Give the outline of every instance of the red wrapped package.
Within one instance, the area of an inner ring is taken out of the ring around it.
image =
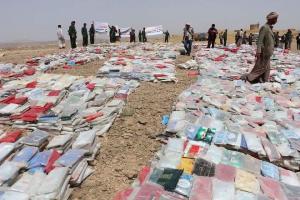
[[[102,112],[99,112],[92,114],[85,117],[86,121],[89,122],[90,122],[99,117],[103,116],[103,113]]]
[[[91,91],[94,90],[96,84],[94,83],[89,83],[87,85],[86,83],[86,87]]]
[[[54,164],[57,159],[61,156],[60,153],[59,153],[55,150],[53,150],[51,154],[47,164],[44,169],[45,173],[47,173],[47,174],[55,168]]]
[[[34,75],[36,71],[34,68],[31,68],[24,70],[24,74],[30,76],[30,75]]]
[[[135,200],[148,200],[159,199],[160,196],[164,191],[163,187],[159,185],[155,184],[148,183],[146,184],[145,184],[140,187],[135,189],[136,191],[137,189],[136,195],[134,195],[132,199]]]
[[[231,166],[222,164],[218,164],[217,166],[216,164],[216,168],[215,177],[220,180],[227,182],[234,182],[234,181],[236,174],[236,168],[235,168]]]
[[[10,95],[12,96],[9,96],[1,100],[0,102],[5,104],[9,104],[10,101],[14,99],[15,99],[15,95]]]
[[[212,178],[208,177],[195,177],[193,184],[192,191],[191,189],[190,196],[189,200],[202,200],[200,199],[207,200],[211,200],[212,198]]]
[[[128,200],[128,198],[131,194],[133,190],[133,188],[129,188],[127,189],[126,189],[117,193],[113,200]]]
[[[143,167],[139,173],[138,178],[140,184],[143,184],[145,180],[149,174],[151,169],[151,168],[146,166],[144,167]]]
[[[61,91],[62,90],[53,90],[49,92],[47,96],[59,96],[59,95]]]
[[[33,81],[29,83],[26,85],[26,88],[35,88],[37,84],[37,81]]]
[[[259,180],[261,188],[261,189],[265,195],[266,195],[270,198],[276,200],[287,200],[287,199],[281,186],[279,182],[267,177],[260,177]]]
[[[0,139],[0,143],[4,142],[13,143],[17,141],[21,136],[22,135],[22,131],[20,130],[14,130],[16,131],[9,132],[5,134],[5,136]]]
[[[25,103],[26,103],[27,99],[27,97],[17,97],[19,98],[15,98],[9,102],[12,103],[21,105]]]

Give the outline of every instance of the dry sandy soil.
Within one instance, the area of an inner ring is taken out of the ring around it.
[[[142,166],[147,165],[157,150],[162,146],[156,139],[156,135],[163,132],[165,128],[161,123],[162,116],[170,113],[173,104],[179,94],[186,88],[196,80],[187,76],[187,71],[177,70],[178,83],[153,83],[143,82],[137,90],[129,96],[127,104],[124,109],[124,113],[117,119],[105,137],[101,141],[101,150],[96,163],[94,174],[85,181],[80,188],[76,188],[72,198],[75,199],[88,199],[107,200],[112,199],[116,192],[127,187],[133,182]],[[181,61],[186,58],[180,58]]]

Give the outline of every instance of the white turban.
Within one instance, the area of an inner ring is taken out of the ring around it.
[[[278,16],[278,13],[274,12],[270,12],[272,13],[268,14],[266,18],[268,19],[266,20],[272,20],[270,19],[278,18],[279,14]]]

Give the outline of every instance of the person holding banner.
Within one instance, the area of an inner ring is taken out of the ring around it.
[[[190,56],[192,48],[192,43],[193,39],[194,31],[190,24],[187,23],[185,26],[186,27],[182,30],[184,31],[183,34],[183,39],[184,47],[186,51],[186,55]]]
[[[142,41],[143,43],[147,42],[146,30],[144,26],[142,33]]]
[[[91,26],[89,30],[90,39],[90,43],[93,44],[94,44],[95,31],[94,24],[91,24]]]
[[[81,30],[83,41],[83,45],[85,48],[88,44],[88,34],[86,26],[86,23],[84,23],[84,25]]]
[[[76,42],[77,36],[77,32],[75,26],[75,21],[72,21],[68,31],[68,33],[70,37],[71,48],[73,49],[77,47]]]
[[[116,35],[118,31],[117,30],[115,26],[109,26],[110,31],[109,32],[110,41],[111,43],[115,43],[116,41]]]

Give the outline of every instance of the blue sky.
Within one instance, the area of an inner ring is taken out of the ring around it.
[[[265,16],[271,11],[279,12],[280,16],[278,23],[275,28],[283,29],[293,27],[300,30],[300,0],[194,0],[0,0],[0,22],[1,26],[0,35],[0,42],[24,41],[48,41],[56,39],[56,30],[57,24],[62,24],[66,35],[66,31],[71,21],[75,19],[78,32],[84,22],[90,23],[93,21],[107,22],[125,27],[131,26],[138,29],[144,26],[158,25],[162,25],[172,33],[181,33],[182,27],[186,22],[190,22],[193,26],[196,32],[201,32],[206,31],[212,23],[216,24],[217,28],[226,28],[230,29],[247,28],[250,23],[265,23]]]

